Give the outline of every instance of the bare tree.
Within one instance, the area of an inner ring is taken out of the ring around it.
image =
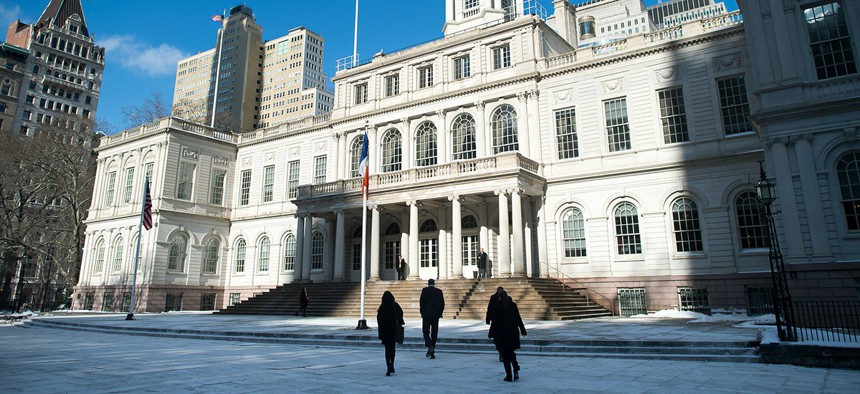
[[[164,99],[160,92],[154,91],[150,95],[142,104],[134,106],[122,107],[121,111],[126,120],[126,127],[131,128],[150,123],[167,116],[171,114],[171,107]]]
[[[176,101],[173,105],[172,116],[196,123],[208,126],[212,126],[211,108],[205,102],[201,103],[196,103],[186,98]],[[214,122],[214,128],[224,130],[229,130],[231,126],[230,118],[227,112],[221,112],[216,114]]]

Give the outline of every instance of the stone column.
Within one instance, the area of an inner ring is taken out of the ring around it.
[[[437,279],[445,279],[449,278],[449,266],[450,262],[447,258],[448,244],[447,219],[445,215],[439,215],[438,232],[438,272]],[[444,210],[448,207],[443,207],[442,210]]]
[[[346,179],[348,173],[346,169],[349,162],[349,154],[346,141],[347,139],[345,132],[336,132],[332,134],[336,141],[337,151],[335,167],[335,179],[338,180]]]
[[[528,113],[531,117],[526,121],[529,126],[529,132],[528,139],[530,144],[529,147],[528,157],[538,161],[542,161],[542,145],[540,141],[540,122],[539,118],[541,113],[539,110],[538,105],[539,91],[535,90],[528,92],[528,101],[527,103]]]
[[[531,156],[530,151],[529,134],[530,134],[528,118],[529,113],[528,108],[528,97],[527,93],[523,92],[517,94],[518,100],[520,104],[518,110],[517,134],[519,150],[524,156],[529,157]]]
[[[511,263],[510,258],[511,254],[510,243],[510,232],[508,218],[508,203],[506,190],[500,190],[495,192],[498,196],[499,236],[497,261],[498,259],[499,277],[506,278],[511,276]]]
[[[537,230],[538,246],[538,266],[537,268],[540,272],[540,277],[549,277],[547,244],[546,229],[546,223],[549,219],[545,207],[545,196],[541,196],[537,202],[538,206],[538,215],[537,220],[538,226]]]
[[[476,153],[476,158],[481,158],[489,156],[488,149],[489,144],[487,144],[488,136],[488,132],[485,126],[485,115],[484,111],[485,107],[485,103],[480,101],[475,103],[477,113],[475,121]]]
[[[413,144],[412,132],[409,119],[404,117],[401,121],[403,126],[401,146],[402,152],[402,162],[401,169],[404,170],[414,168]]]
[[[452,262],[452,278],[455,279],[463,278],[462,244],[462,222],[461,203],[459,195],[455,195],[448,198],[452,203],[451,215],[452,219]]]
[[[344,240],[345,233],[344,213],[343,209],[338,209],[334,211],[336,215],[335,246],[334,257],[334,266],[333,281],[340,282],[344,280],[344,259],[345,249]]]
[[[777,201],[782,209],[783,231],[786,236],[782,245],[786,260],[801,259],[805,260],[803,246],[799,214],[796,201],[794,187],[786,145],[786,139],[769,140],[772,160],[771,167],[779,170],[770,174],[776,178],[778,197]]]
[[[795,142],[795,147],[804,199],[804,203],[807,214],[810,235],[814,258],[828,258],[833,255],[830,248],[824,209],[819,190],[817,172],[810,142],[812,135],[804,135]]]
[[[523,229],[524,244],[525,264],[525,275],[528,277],[534,277],[534,261],[532,237],[534,229],[534,217],[531,197],[526,197],[524,203],[522,205],[523,215],[525,219]]]
[[[436,112],[437,120],[437,164],[444,164],[450,162],[450,156],[448,153],[448,145],[449,147],[448,139],[446,115],[445,110],[439,110]]]
[[[418,218],[418,207],[419,201],[407,201],[410,208],[409,221],[409,257],[408,264],[409,274],[408,278],[414,280],[420,278],[418,273],[419,267],[418,259],[419,257],[419,244],[418,233],[419,229]]]
[[[381,279],[380,261],[379,256],[380,255],[379,250],[380,232],[379,228],[380,224],[380,209],[375,203],[371,208],[371,228],[370,263],[371,261],[370,270],[370,281],[376,281]]]
[[[312,246],[312,237],[313,217],[311,214],[307,214],[305,218],[303,250],[302,267],[302,279],[305,281],[310,281]]]
[[[511,193],[512,213],[512,227],[513,237],[512,254],[513,258],[512,267],[512,276],[524,276],[526,272],[525,268],[524,251],[523,226],[522,213],[521,190],[517,189],[513,189]]]
[[[299,282],[302,278],[302,267],[305,253],[304,244],[305,234],[304,230],[305,226],[305,213],[299,213],[295,215],[298,219],[297,221],[296,244],[296,251],[294,259],[294,277],[293,282]]]
[[[490,248],[488,222],[489,221],[488,214],[488,201],[483,201],[478,208],[480,230],[479,235],[479,247],[484,249],[484,251],[488,254],[487,271],[488,276],[490,276],[492,270],[496,264],[493,260],[491,266],[491,262],[493,253]]]

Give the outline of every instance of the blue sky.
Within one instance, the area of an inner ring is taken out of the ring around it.
[[[160,92],[167,102],[171,102],[177,61],[182,58],[215,47],[218,24],[210,17],[238,4],[244,4],[252,8],[258,23],[262,26],[264,40],[277,38],[286,34],[292,27],[303,26],[323,36],[325,40],[324,70],[330,77],[334,75],[337,60],[352,55],[355,0],[286,1],[282,0],[243,1],[239,0],[152,0],[144,1],[82,0],[85,17],[90,33],[94,35],[97,44],[106,48],[106,64],[97,116],[110,124],[111,128],[105,131],[114,132],[130,127],[121,114],[121,108],[139,105],[154,92]],[[361,0],[359,6],[358,54],[362,60],[381,50],[389,52],[441,37],[444,20],[444,2],[440,0],[395,1],[385,0]],[[50,0],[0,1],[0,23],[6,26],[17,18],[27,23],[36,21]],[[552,0],[541,0],[541,4],[551,12]],[[730,10],[738,9],[734,0],[725,2]],[[645,4],[654,4],[658,0],[646,0]]]

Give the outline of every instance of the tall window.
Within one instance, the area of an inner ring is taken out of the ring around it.
[[[578,139],[576,131],[576,120],[574,107],[566,109],[555,111],[555,116],[558,156],[559,159],[566,159],[578,157]]]
[[[736,211],[738,226],[739,237],[742,249],[767,248],[768,246],[767,240],[765,235],[767,230],[763,217],[760,204],[755,193],[750,191],[739,194],[736,200]]]
[[[269,268],[270,250],[270,242],[269,238],[264,236],[260,241],[258,255],[258,272],[268,272]]]
[[[368,102],[368,86],[366,82],[355,85],[354,90],[354,104],[360,104]]]
[[[320,232],[316,232],[312,235],[311,250],[311,270],[319,270],[323,269],[324,247],[324,241],[323,236]]]
[[[224,184],[226,179],[226,170],[220,169],[214,169],[213,172],[210,195],[210,204],[217,205],[221,205],[223,201]]]
[[[577,208],[571,208],[564,211],[562,215],[563,241],[564,252],[566,258],[581,257],[586,256],[586,249],[584,225],[584,220],[582,212]]]
[[[641,254],[642,250],[637,208],[629,202],[625,202],[618,205],[615,210],[615,231],[616,235],[617,251],[619,255]]]
[[[116,171],[112,171],[108,173],[104,205],[109,206],[113,205],[114,194],[116,178]]]
[[[288,234],[285,238],[283,244],[283,271],[291,271],[295,269],[296,238],[293,234]]]
[[[326,170],[327,156],[324,155],[315,157],[314,184],[321,184],[326,182]]]
[[[361,270],[361,243],[354,243],[352,250],[352,270],[357,271]]]
[[[105,253],[105,244],[104,239],[99,239],[96,244],[95,253],[95,261],[93,267],[93,273],[101,273],[103,269],[104,265]]]
[[[807,25],[808,33],[818,79],[823,79],[857,73],[850,37],[850,33],[843,10],[839,2],[833,2],[805,9],[804,14]]]
[[[470,59],[469,55],[458,57],[453,60],[454,64],[454,79],[456,80],[466,78],[470,76]]]
[[[860,154],[854,152],[844,156],[837,162],[836,169],[840,187],[842,204],[847,225],[849,230],[860,230]]]
[[[684,197],[674,201],[672,205],[672,217],[676,248],[676,252],[697,252],[703,250],[702,236],[698,211],[696,203],[692,199]]]
[[[202,272],[205,274],[213,274],[216,272],[216,268],[219,252],[219,241],[215,239],[211,239],[206,245],[203,261],[202,268]]]
[[[506,45],[499,46],[492,49],[493,61],[493,65],[494,69],[498,69],[510,67],[511,63],[510,54],[510,47],[507,43]]]
[[[415,140],[416,142],[416,158],[415,163],[417,167],[435,165],[437,162],[437,141],[435,125],[429,121],[424,121],[417,127]]]
[[[385,77],[385,93],[386,97],[393,96],[399,94],[399,74],[390,75]]]
[[[114,255],[112,269],[113,272],[118,272],[122,269],[123,253],[124,246],[122,237],[118,237],[114,242],[113,247]]]
[[[626,98],[621,98],[613,99],[604,101],[605,120],[609,151],[614,152],[632,149],[631,143],[626,103]]]
[[[132,193],[134,176],[134,167],[126,169],[126,176],[125,189],[123,199],[123,203],[130,203]]]
[[[452,160],[465,160],[474,159],[476,156],[475,122],[472,116],[464,113],[457,116],[452,123]]]
[[[193,187],[194,172],[196,167],[195,163],[182,162],[179,167],[178,182],[177,187],[176,198],[186,200],[190,200]]]
[[[382,172],[392,172],[401,170],[402,154],[402,141],[400,132],[396,129],[391,128],[387,131],[382,142]]]
[[[418,88],[425,88],[433,86],[433,67],[431,66],[418,67]]]
[[[494,110],[491,117],[491,125],[493,137],[494,154],[505,152],[518,150],[518,138],[517,115],[513,105],[504,104]]]
[[[243,170],[241,173],[240,198],[239,202],[241,206],[248,205],[249,203],[250,190],[251,180],[251,170]]]
[[[244,272],[246,255],[246,243],[244,239],[239,239],[236,245],[235,271],[235,272],[240,273]]]
[[[718,89],[720,98],[721,111],[725,134],[728,135],[742,133],[753,130],[747,119],[749,115],[749,107],[744,76],[736,76],[717,80]]]
[[[150,162],[144,165],[144,173],[145,179],[149,179],[150,184],[152,184],[153,180],[153,173],[154,163]]]
[[[360,157],[362,148],[363,140],[363,135],[360,135],[354,138],[350,146],[350,178],[356,178],[360,177],[359,170]]]
[[[665,144],[688,141],[688,135],[686,117],[682,88],[678,87],[658,91],[658,95],[661,114],[661,121]]]
[[[274,165],[264,166],[264,176],[263,183],[262,198],[263,202],[271,202],[273,199],[274,179],[274,175],[275,169]]]
[[[436,267],[438,264],[438,237],[434,237],[430,238],[419,239],[419,259],[420,267]],[[423,222],[420,227],[419,232],[424,233],[436,233],[439,231],[435,221],[430,219]]]
[[[288,195],[289,199],[294,199],[298,196],[299,169],[300,171],[300,161],[289,161],[288,180]]]
[[[187,242],[188,240],[186,236],[182,234],[176,234],[171,241],[169,250],[168,261],[168,270],[180,271],[184,269],[187,250]]]

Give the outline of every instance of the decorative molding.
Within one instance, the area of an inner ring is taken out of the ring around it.
[[[662,82],[675,81],[680,79],[680,70],[679,66],[666,67],[668,68],[659,69],[654,71],[657,83]]]
[[[186,147],[182,147],[181,150],[182,153],[181,156],[182,159],[188,159],[199,160],[200,153],[197,151],[190,149]]]
[[[265,163],[270,163],[275,161],[275,158],[276,156],[274,152],[266,152],[264,155],[265,159],[264,160]]]
[[[562,103],[574,102],[574,91],[572,87],[567,89],[559,90],[552,93],[553,103],[557,104]]]
[[[299,147],[291,147],[288,152],[289,158],[294,158],[299,157],[301,150]]]
[[[739,51],[728,55],[716,57],[713,60],[713,66],[715,71],[719,71],[728,70],[741,67],[743,66],[742,61],[742,57]]]
[[[617,92],[624,90],[624,82],[623,78],[619,78],[611,80],[603,81],[601,83],[602,90],[604,94],[608,93]]]
[[[216,166],[220,166],[227,167],[229,163],[228,159],[216,156],[212,156],[212,164]]]
[[[315,145],[314,150],[317,152],[321,152],[326,150],[326,142],[317,142]]]
[[[252,163],[252,158],[249,156],[247,157],[242,158],[242,166],[243,168],[250,167]]]

